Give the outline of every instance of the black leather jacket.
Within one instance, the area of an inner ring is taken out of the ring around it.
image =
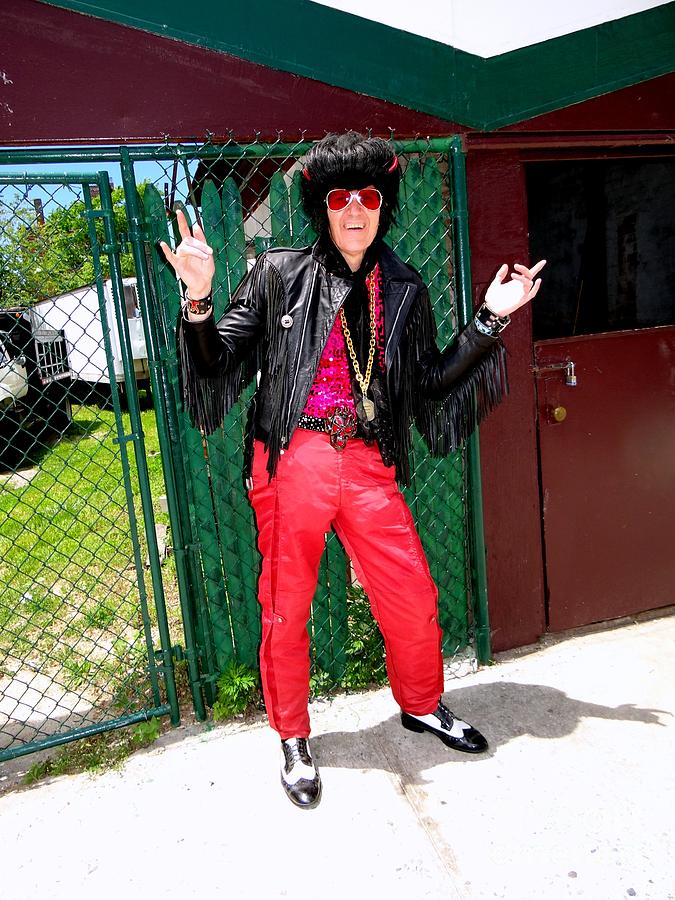
[[[216,324],[213,316],[202,322],[189,322],[181,316],[178,328],[184,399],[195,424],[207,435],[216,429],[245,386],[260,371],[259,383],[250,413],[251,432],[263,438],[269,451],[269,472],[274,473],[280,452],[287,447],[303,410],[327,340],[339,310],[351,288],[351,278],[330,272],[320,241],[305,249],[271,249],[261,256],[235,292],[231,304]],[[440,353],[435,344],[436,329],[427,290],[418,273],[404,262],[383,242],[377,248],[383,282],[383,293],[386,391],[393,434],[394,459],[399,482],[409,483],[410,424],[414,420],[433,455],[442,456],[457,448],[485,414],[497,404],[507,389],[503,346],[500,340],[480,333],[472,321],[446,350]]]

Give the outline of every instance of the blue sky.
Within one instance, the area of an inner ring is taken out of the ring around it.
[[[0,168],[3,175],[35,175],[46,174],[51,175],[80,173],[95,174],[101,171],[108,171],[110,180],[116,188],[122,184],[120,166],[113,162],[83,162],[81,163],[50,163],[13,165]],[[72,187],[53,185],[18,185],[11,191],[16,191],[31,203],[36,198],[42,199],[45,215],[49,214],[54,204],[67,206],[74,201],[81,198],[81,189],[76,185]],[[137,183],[148,180],[156,184],[161,191],[165,182],[171,182],[172,161],[162,161],[161,163],[151,162],[136,162],[134,166]],[[178,175],[179,181],[178,195],[184,194],[184,169],[179,167]],[[190,173],[194,174],[197,162],[190,162]]]

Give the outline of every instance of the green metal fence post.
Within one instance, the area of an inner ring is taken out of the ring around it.
[[[156,406],[158,432],[172,533],[178,551],[176,555],[176,569],[187,644],[193,644],[187,647],[189,678],[194,708],[198,719],[203,720],[206,714],[200,687],[200,676],[192,630],[192,617],[189,610],[183,607],[189,592],[189,581],[185,559],[182,521],[175,481],[173,454],[167,423],[164,386],[161,382],[159,370],[161,363],[154,323],[149,319],[150,295],[143,241],[142,220],[133,168],[127,148],[121,148],[121,167],[129,227],[129,234],[135,265],[140,306],[150,365],[151,387]]]
[[[476,430],[467,441],[467,451],[469,467],[469,503],[472,568],[475,594],[474,610],[475,620],[476,651],[479,662],[484,664],[490,662],[491,654],[487,588],[486,553],[484,537],[482,487],[480,464],[479,436]],[[458,268],[460,326],[464,327],[469,321],[473,307],[472,300],[468,216],[464,151],[457,138],[450,147],[454,187],[454,224],[455,250]]]
[[[166,613],[163,584],[155,528],[155,521],[142,425],[134,376],[134,368],[126,317],[122,312],[123,307],[122,292],[122,275],[117,251],[117,237],[115,233],[112,200],[108,172],[98,173],[98,179],[107,247],[114,304],[120,335],[120,345],[124,364],[127,399],[135,447],[135,458],[137,469],[154,600],[160,637],[161,653],[167,698],[171,708],[171,724],[179,724],[180,718],[174,672],[170,637]],[[131,226],[133,219],[130,215],[129,220]]]
[[[99,299],[106,353],[110,373],[115,372],[110,341],[110,324],[107,317],[102,267],[95,226],[95,218],[102,218],[105,244],[100,248],[105,252],[110,263],[113,300],[113,310],[120,340],[120,350],[123,360],[125,386],[130,412],[133,407],[135,388],[129,368],[133,371],[133,365],[124,328],[126,322],[120,314],[120,290],[114,266],[113,258],[117,251],[116,237],[112,220],[112,199],[100,192],[100,182],[104,179],[109,193],[108,172],[98,173],[99,191],[101,198],[101,211],[94,210],[89,186],[85,186],[84,199],[92,250],[94,269]],[[117,384],[111,376],[111,388],[118,436],[115,440],[119,447],[130,520],[132,545],[136,570],[138,574],[138,589],[149,670],[155,704],[160,703],[160,691],[155,661],[145,581],[142,575],[143,566],[136,513],[131,485],[129,458],[127,442],[137,442],[139,437],[140,418],[130,414],[131,430],[129,434],[124,434],[123,419]]]
[[[197,718],[204,719],[206,715],[202,690],[210,697],[212,692],[211,679],[216,669],[212,630],[208,617],[205,583],[200,555],[202,550],[198,524],[195,519],[195,499],[192,472],[194,468],[204,469],[202,439],[189,428],[186,414],[179,412],[180,395],[175,328],[180,305],[180,291],[172,269],[161,266],[157,244],[159,240],[169,241],[169,228],[163,199],[153,185],[147,185],[143,197],[144,224],[149,241],[144,245],[150,260],[140,273],[148,309],[148,320],[151,324],[149,340],[157,344],[156,356],[161,362],[156,371],[162,391],[156,410],[166,417],[167,430],[162,432],[161,449],[176,562],[179,593],[191,690]],[[131,190],[135,182],[132,164],[123,168]]]

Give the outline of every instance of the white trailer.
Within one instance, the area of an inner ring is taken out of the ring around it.
[[[118,382],[123,382],[124,376],[120,336],[114,311],[111,280],[104,282],[105,308],[114,367],[114,375],[109,371],[106,357],[102,318],[96,285],[85,286],[37,303],[30,309],[34,333],[45,327],[64,332],[68,359],[72,379],[92,383],[110,383],[112,377]],[[139,305],[135,278],[123,279],[125,311],[129,331],[135,376],[138,381],[149,379],[147,352]]]

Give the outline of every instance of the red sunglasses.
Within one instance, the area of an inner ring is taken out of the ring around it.
[[[365,209],[372,211],[378,210],[382,204],[382,196],[379,190],[372,188],[365,188],[360,190],[333,189],[327,193],[326,200],[326,204],[331,211],[340,211],[346,209],[355,198]]]

